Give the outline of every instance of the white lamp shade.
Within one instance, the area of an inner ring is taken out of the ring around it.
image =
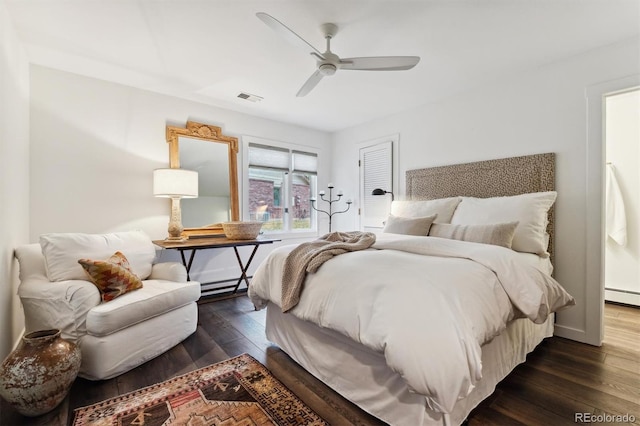
[[[194,198],[198,197],[198,174],[196,171],[174,168],[166,168],[164,169],[155,169],[153,175],[153,192],[155,197],[180,198]]]

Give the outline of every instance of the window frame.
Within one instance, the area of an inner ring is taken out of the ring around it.
[[[292,227],[293,216],[292,213],[293,204],[291,198],[293,181],[291,177],[293,173],[304,173],[293,169],[293,158],[294,152],[300,152],[312,154],[317,157],[318,169],[315,174],[316,178],[310,189],[311,196],[317,193],[318,179],[319,179],[321,159],[321,150],[314,147],[273,140],[252,136],[243,136],[242,141],[242,158],[243,162],[242,173],[242,206],[241,213],[243,220],[250,220],[249,183],[249,145],[252,144],[288,150],[289,160],[289,169],[286,173],[282,190],[284,203],[281,207],[288,209],[283,215],[283,224],[284,230],[264,233],[270,237],[283,239],[296,238],[317,237],[319,230],[319,218],[317,212],[311,208],[309,213],[311,220],[311,229],[297,230]]]

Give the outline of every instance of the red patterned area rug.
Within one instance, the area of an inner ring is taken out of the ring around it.
[[[120,426],[139,425],[151,426],[170,425],[248,425],[328,425],[323,420],[271,374],[269,370],[249,355],[244,354],[239,356],[177,377],[161,383],[75,410],[74,426],[95,425],[116,425]]]

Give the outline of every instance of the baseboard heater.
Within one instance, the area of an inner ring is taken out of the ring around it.
[[[620,303],[640,307],[640,292],[636,291],[605,287],[605,292],[604,296],[606,301],[611,302]]]
[[[222,295],[226,294],[231,293],[236,286],[239,278],[230,278],[216,281],[204,282],[201,283],[201,297],[213,296]],[[245,284],[244,286],[244,279],[236,291],[239,292],[246,293],[247,289]],[[248,274],[247,278],[250,280],[253,276]],[[221,284],[231,283],[233,284],[223,285]]]
[[[635,295],[639,295],[640,297],[640,292],[633,291],[627,290],[617,289],[613,288],[605,287],[605,290],[610,291]]]

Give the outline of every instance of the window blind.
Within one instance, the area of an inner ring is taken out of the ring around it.
[[[317,158],[317,154],[299,151],[294,150],[292,154],[293,160],[293,172],[302,172],[312,174],[317,174],[318,164]]]
[[[249,167],[288,172],[290,167],[290,153],[289,149],[250,143],[249,145],[248,158]]]

